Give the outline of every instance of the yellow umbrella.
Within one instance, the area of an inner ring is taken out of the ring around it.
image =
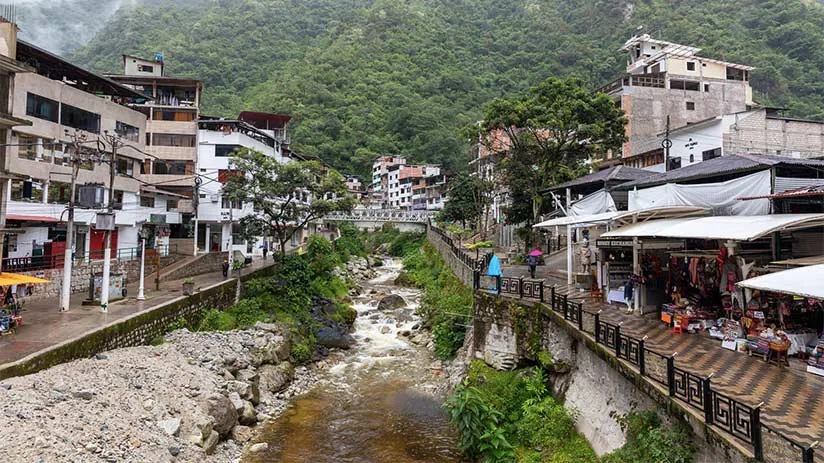
[[[4,286],[20,284],[40,284],[47,283],[50,281],[44,279],[33,277],[28,275],[11,273],[5,272],[0,272],[0,286]]]

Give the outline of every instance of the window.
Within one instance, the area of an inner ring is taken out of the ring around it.
[[[140,195],[140,205],[141,207],[150,208],[154,208],[155,206],[155,198],[151,196]]]
[[[164,175],[188,175],[192,174],[193,168],[192,163],[187,161],[173,160],[167,161],[157,160],[153,162],[153,174]]]
[[[118,134],[125,139],[136,142],[139,142],[140,138],[140,133],[139,128],[119,121],[117,121],[115,130],[117,134]]]
[[[716,158],[721,156],[721,148],[715,148],[717,149],[707,150],[702,152],[702,160],[705,161]]]
[[[50,147],[52,154],[53,163],[56,165],[69,165],[68,159],[64,152],[64,148],[63,144],[59,143],[50,142]]]
[[[748,80],[747,72],[743,70],[730,67],[726,67],[726,79],[729,80],[745,81]]]
[[[686,67],[688,71],[695,71],[696,69],[696,63],[692,61],[688,61],[686,64]]]
[[[222,203],[221,207],[224,209],[230,209],[228,208],[237,209],[242,209],[242,202],[239,200],[235,200],[231,201],[227,198],[224,195],[220,198],[222,199]]]
[[[704,86],[704,92],[709,92],[710,86],[710,85],[705,83]]]
[[[78,129],[93,133],[100,133],[100,115],[72,106],[63,103],[61,114],[61,124]]]
[[[11,199],[17,201],[21,201],[42,202],[43,198],[43,183],[37,180],[27,180],[13,179],[11,182]]]
[[[166,210],[168,211],[175,212],[178,208],[179,200],[175,199],[171,199],[166,201]]]
[[[194,112],[186,111],[162,110],[154,110],[154,120],[186,122],[194,121]]]
[[[49,184],[48,193],[48,203],[67,204],[69,201],[71,190],[71,185],[68,183],[51,181]]]
[[[681,168],[681,158],[679,157],[677,158],[670,158],[669,161],[669,165],[667,170],[674,170],[680,168]]]
[[[22,159],[35,160],[37,159],[38,145],[38,138],[30,136],[20,134],[22,135],[18,135],[18,157]]]
[[[695,81],[671,80],[670,83],[670,89],[679,89],[693,91],[700,91],[700,83]]]
[[[58,122],[59,116],[59,102],[31,93],[27,93],[26,115],[53,122]]]
[[[686,102],[686,109],[689,110],[695,110],[695,103],[693,102],[688,102],[690,101]]]
[[[118,175],[130,177],[133,176],[133,170],[134,162],[132,159],[122,158],[118,158],[116,164],[116,172]]]
[[[154,66],[151,65],[139,64],[137,66],[139,72],[153,73],[154,71]]]
[[[234,151],[243,147],[236,145],[215,145],[215,157],[227,157],[231,156]]]
[[[694,160],[694,154],[690,154],[689,158],[689,162],[692,163],[696,162]]]
[[[151,134],[151,146],[161,146],[184,147],[196,147],[196,135],[170,134],[157,134]]]
[[[114,190],[113,203],[113,208],[116,210],[122,210],[123,206],[124,191],[120,190]]]

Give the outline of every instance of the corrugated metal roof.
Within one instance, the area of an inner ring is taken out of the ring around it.
[[[694,164],[674,170],[662,173],[655,173],[648,171],[644,178],[619,185],[615,188],[621,190],[627,190],[637,187],[646,187],[669,183],[675,183],[684,182],[739,173],[745,173],[767,169],[779,165],[811,166],[820,168],[824,168],[824,161],[793,158],[773,155],[755,154],[739,154],[735,155],[727,155]]]
[[[745,197],[737,198],[740,200],[749,200],[770,198],[771,199],[782,199],[799,197],[820,196],[824,196],[824,184],[817,184],[790,190],[769,195]]]
[[[630,181],[642,179],[650,176],[650,171],[619,165],[613,167],[589,174],[556,186],[551,187],[546,191],[554,191],[581,186],[590,185],[596,185],[611,181]]]

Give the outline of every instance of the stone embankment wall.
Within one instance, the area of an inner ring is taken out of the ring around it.
[[[106,325],[77,337],[4,366],[0,371],[0,380],[12,377],[30,374],[62,363],[84,358],[88,358],[105,351],[119,348],[139,346],[145,344],[166,332],[171,324],[182,319],[190,326],[198,323],[203,313],[212,308],[227,308],[233,304],[236,296],[238,279],[230,279],[202,289],[191,296],[182,296],[161,305],[150,308],[126,318]],[[242,276],[242,281],[271,274],[273,267],[267,267]]]
[[[471,288],[473,285],[473,270],[462,262],[454,253],[450,245],[446,242],[430,227],[427,230],[427,239],[439,252],[442,257],[447,263],[459,279],[466,285]]]

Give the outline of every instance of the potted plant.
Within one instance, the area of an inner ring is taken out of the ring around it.
[[[183,287],[182,287],[184,295],[190,295],[194,293],[194,279],[190,277],[183,279]]]

